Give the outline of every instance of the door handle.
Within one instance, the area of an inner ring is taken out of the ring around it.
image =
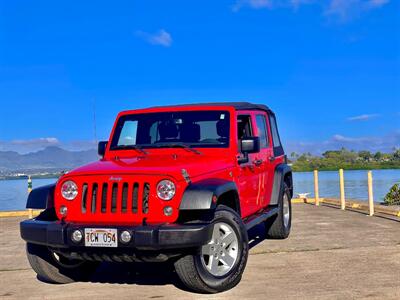
[[[262,164],[263,160],[261,159],[257,159],[253,161],[254,165],[259,166]]]
[[[268,158],[270,162],[274,162],[276,158],[273,156],[271,156]]]

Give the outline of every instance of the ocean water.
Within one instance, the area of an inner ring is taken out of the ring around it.
[[[0,180],[0,211],[13,210],[21,210],[25,209],[26,201],[28,193],[27,190],[27,179],[22,180]],[[367,177],[367,171],[362,170],[360,171],[344,171],[345,183],[345,193],[347,199],[368,200]],[[373,170],[373,186],[374,200],[378,202],[382,201],[384,197],[394,183],[400,183],[400,170]],[[320,197],[328,197],[339,198],[340,193],[339,186],[339,176],[337,171],[321,171],[319,174],[319,187]],[[314,197],[313,172],[297,172],[293,174],[294,178],[294,193],[310,193],[310,197]],[[56,182],[56,178],[51,179],[33,179],[33,188],[49,184]]]
[[[25,209],[26,205],[26,201],[28,194],[28,186],[27,179],[18,179],[16,180],[0,180],[0,211],[15,210],[21,210]],[[50,178],[48,179],[32,179],[33,188],[57,182],[57,178]]]
[[[351,170],[349,171],[344,171],[345,193],[345,197],[348,199],[368,201],[368,197],[367,170]],[[373,180],[373,193],[375,202],[381,202],[392,186],[396,183],[400,183],[400,169],[395,170],[372,170]],[[339,175],[339,171],[321,171],[319,174],[319,191],[320,197],[340,198]],[[296,197],[298,193],[310,193],[310,197],[314,197],[314,181],[313,172],[297,172],[293,174],[294,180],[294,192]]]

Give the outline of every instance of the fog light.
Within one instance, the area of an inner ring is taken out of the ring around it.
[[[171,216],[173,212],[173,208],[171,206],[168,206],[164,207],[164,215],[167,216]]]
[[[82,232],[79,230],[75,230],[74,232],[73,230],[72,239],[73,241],[77,243],[81,241],[83,237]]]
[[[125,243],[129,243],[132,237],[129,231],[123,231],[120,236],[121,241]]]
[[[67,207],[62,205],[59,210],[60,214],[64,217],[67,215],[67,211],[68,211]]]

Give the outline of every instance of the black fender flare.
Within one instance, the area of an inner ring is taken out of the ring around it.
[[[216,199],[218,200],[221,195],[228,192],[234,192],[238,194],[238,190],[236,184],[232,181],[221,179],[206,179],[193,183],[189,184],[184,193],[180,205],[179,210],[206,210],[215,209],[218,201],[212,201]],[[239,200],[237,196],[235,205],[240,208]]]
[[[42,186],[34,189],[29,193],[27,201],[26,208],[37,209],[44,209],[53,208],[54,206],[54,196],[55,188],[56,184],[50,184],[48,185]]]
[[[289,175],[289,188],[291,197],[293,197],[293,186],[292,171],[291,167],[286,164],[283,163],[276,166],[274,174],[274,178],[272,192],[271,194],[270,205],[277,205],[279,200],[282,196],[283,189],[284,183],[284,178]]]

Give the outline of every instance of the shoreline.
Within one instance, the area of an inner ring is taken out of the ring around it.
[[[51,174],[43,175],[37,174],[29,175],[17,176],[0,176],[0,181],[9,180],[23,180],[23,179],[27,180],[30,175],[32,179],[57,179],[63,175],[62,173],[53,173]],[[400,170],[400,165],[399,167],[395,166],[397,167],[379,168],[359,168],[349,169],[343,168],[344,171],[369,171],[390,170]],[[293,164],[288,164],[292,167],[293,173],[304,173],[313,172],[314,170],[313,168],[309,169],[305,169],[299,170],[293,169]],[[318,169],[319,172],[336,172],[340,169],[331,168],[333,169],[328,168],[330,169]]]
[[[341,168],[345,171],[368,171],[387,170],[400,170],[400,166],[394,166],[396,167],[392,167],[372,168],[353,168],[351,169]],[[306,169],[296,170],[291,164],[292,170],[294,173],[298,173],[313,172],[314,170],[313,168],[309,169]],[[318,171],[321,172],[330,172],[335,171],[337,172],[340,168],[341,167],[337,168],[330,168],[322,169],[318,168]]]
[[[57,179],[63,174],[51,174],[47,175],[36,175],[12,176],[6,176],[0,177],[0,181],[5,180],[27,180],[29,176],[30,176],[32,180],[35,179]]]

